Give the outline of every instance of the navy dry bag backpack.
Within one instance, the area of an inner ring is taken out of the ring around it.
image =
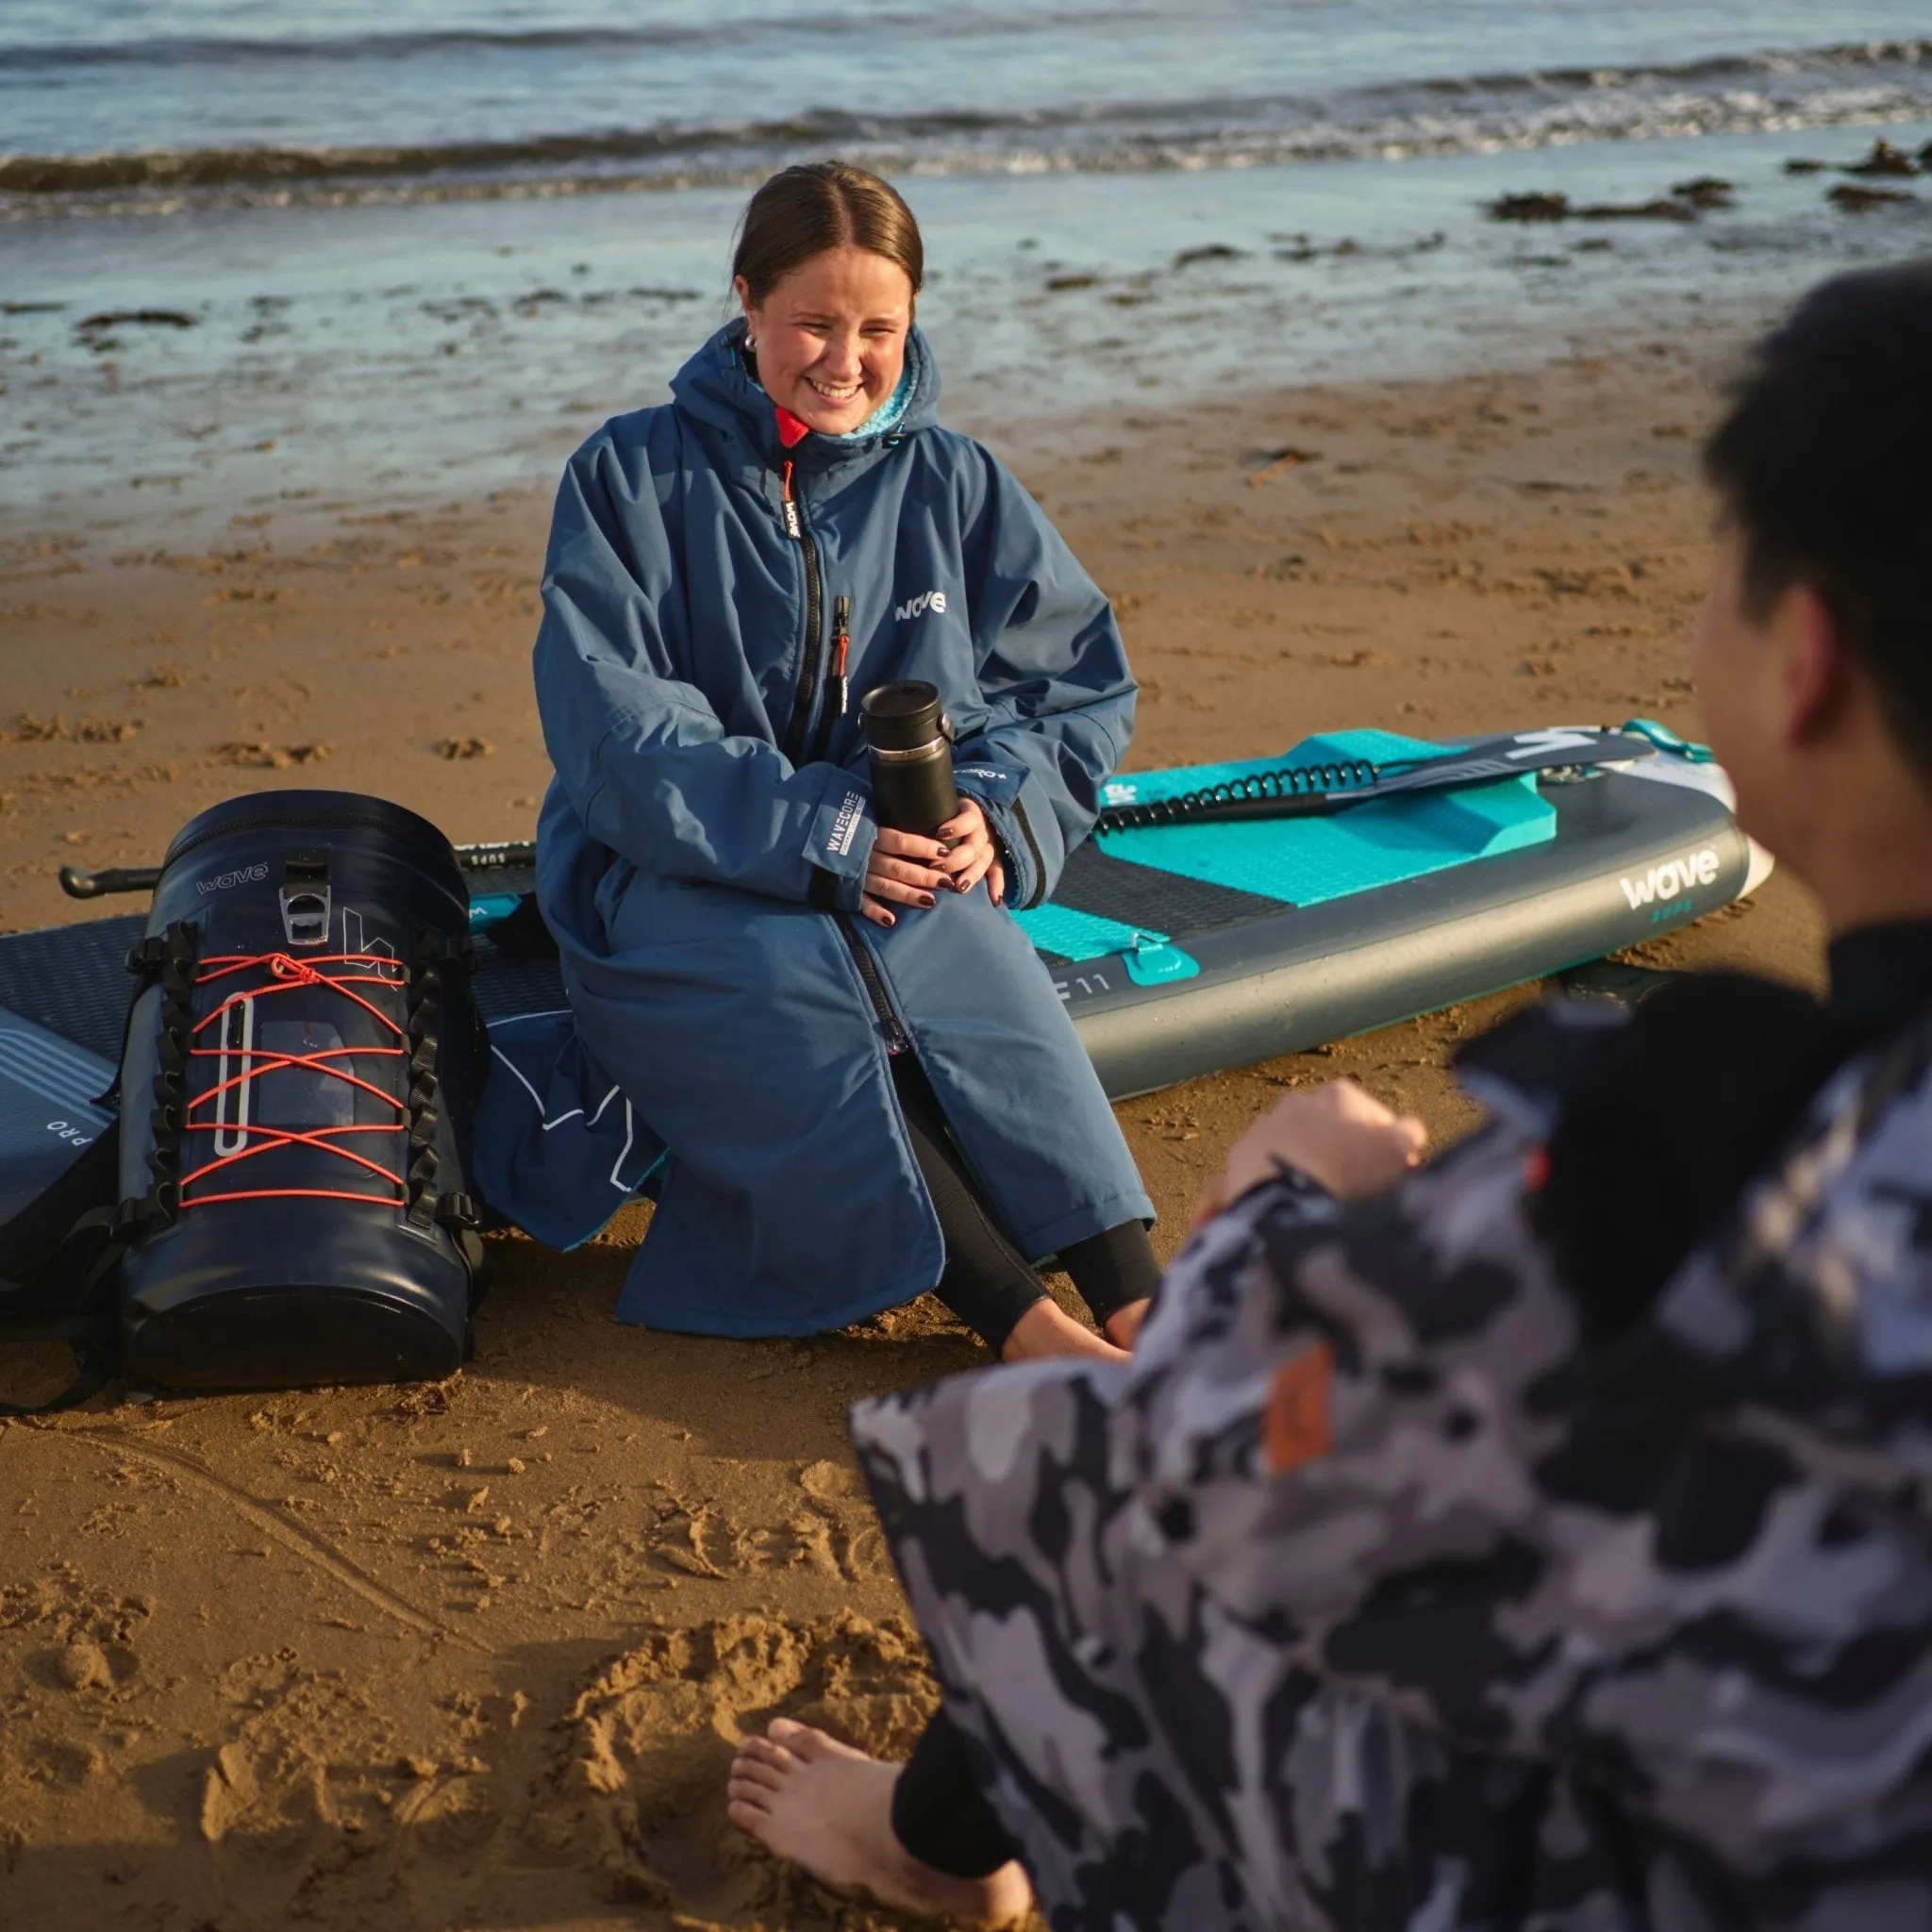
[[[481,1282],[482,1247],[465,1174],[484,1042],[470,993],[469,893],[455,852],[438,828],[399,806],[346,792],[280,791],[230,799],[195,818],[174,839],[160,871],[143,937],[128,958],[135,983],[118,1086],[120,1119],[111,1179],[105,1152],[76,1165],[61,1200],[37,1203],[39,1239],[15,1245],[37,1268],[24,1311],[44,1317],[65,1296],[65,1316],[38,1329],[74,1340],[84,1368],[69,1404],[116,1374],[127,1387],[165,1391],[249,1390],[441,1378],[461,1365]],[[89,1188],[108,1190],[105,1203],[75,1220],[69,1211]],[[58,1224],[58,1253],[41,1252]]]

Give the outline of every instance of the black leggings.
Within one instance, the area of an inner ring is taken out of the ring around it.
[[[935,1290],[941,1301],[998,1355],[1018,1321],[1045,1293],[1035,1271],[996,1224],[948,1129],[937,1096],[914,1055],[903,1052],[891,1060],[896,1091],[915,1156],[940,1223],[946,1252],[945,1270]],[[1154,1294],[1159,1272],[1146,1230],[1139,1220],[1131,1220],[1062,1248],[1058,1257],[1100,1325],[1127,1305]]]
[[[960,1737],[942,1708],[934,1715],[894,1785],[891,1812],[892,1833],[906,1851],[930,1868],[953,1877],[971,1879],[987,1877],[1016,1856],[1010,1838],[980,1790]]]

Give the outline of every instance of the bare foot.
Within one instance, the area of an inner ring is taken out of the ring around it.
[[[1005,1924],[1024,1917],[1033,1904],[1030,1885],[1018,1862],[1009,1862],[983,1879],[962,1879],[943,1874],[911,1857],[891,1831],[891,1804],[901,1766],[872,1758],[816,1729],[782,1718],[770,1724],[766,1736],[743,1739],[733,1763],[727,1789],[730,1821],[775,1855],[800,1866],[822,1883],[842,1892],[861,1887],[883,1904],[927,1913],[941,1913],[983,1924]]]
[[[1151,1308],[1151,1298],[1144,1297],[1119,1308],[1103,1324],[1103,1335],[1120,1348],[1131,1351],[1137,1341],[1139,1333]]]
[[[1048,1296],[1041,1296],[1017,1321],[999,1354],[1001,1361],[1008,1363],[1058,1357],[1084,1357],[1118,1362],[1127,1360],[1126,1352],[1078,1323]]]

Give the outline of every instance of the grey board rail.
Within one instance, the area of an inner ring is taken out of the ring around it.
[[[1722,803],[1705,791],[1609,772],[1582,782],[1546,787],[1559,822],[1556,838],[1542,845],[1459,866],[1406,882],[1175,940],[1201,967],[1199,976],[1163,988],[1134,985],[1120,953],[1054,969],[1055,981],[1110,1098],[1127,1098],[1205,1074],[1321,1044],[1594,959],[1715,911],[1742,891],[1751,868],[1751,847]],[[1640,896],[1654,869],[1707,852],[1714,856],[1664,902]]]

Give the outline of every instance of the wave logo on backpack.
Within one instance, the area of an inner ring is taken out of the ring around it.
[[[896,621],[903,622],[913,620],[930,610],[933,614],[943,615],[947,608],[947,598],[942,589],[933,589],[895,607],[894,615]]]
[[[203,895],[229,890],[238,885],[261,882],[267,878],[269,868],[265,862],[257,862],[234,869],[216,877],[197,881],[197,891]]]
[[[1632,912],[1652,905],[1654,922],[1681,909],[1694,888],[1712,885],[1720,868],[1720,858],[1714,847],[1708,847],[1654,865],[1641,878],[1622,877],[1619,883]]]

